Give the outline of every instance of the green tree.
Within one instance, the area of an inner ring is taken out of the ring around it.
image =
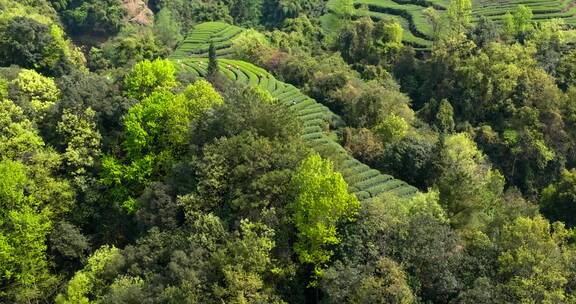
[[[351,81],[342,88],[334,88],[335,92],[330,93],[331,101],[337,105],[341,105],[342,109],[342,115],[351,126],[369,128],[373,129],[378,125],[386,120],[401,127],[398,133],[402,134],[409,130],[405,127],[410,125],[414,119],[414,113],[409,104],[409,98],[402,93],[393,85],[389,86],[391,87],[380,85],[378,81],[374,80],[366,83]],[[398,130],[389,130],[396,134]],[[404,120],[403,124],[400,119]]]
[[[385,144],[393,144],[398,142],[406,136],[408,131],[410,127],[404,118],[401,117],[394,114],[392,114],[385,117],[382,122],[375,126],[374,131],[380,138]]]
[[[96,127],[95,118],[96,114],[90,107],[81,115],[76,115],[65,109],[61,119],[57,126],[57,131],[65,148],[63,156],[67,165],[69,173],[73,175],[82,175],[95,166],[98,159],[101,153],[101,136]]]
[[[39,173],[35,168],[28,168],[19,162],[4,159],[0,161],[0,173],[2,177],[0,184],[0,240],[0,283],[8,288],[0,291],[0,297],[3,301],[19,303],[47,300],[47,293],[46,288],[51,288],[57,281],[54,276],[50,273],[49,260],[46,253],[47,247],[46,239],[52,227],[52,207],[56,212],[58,208],[57,204],[49,205],[49,200],[42,196],[50,196],[49,191],[65,191],[65,189],[58,189],[56,183],[41,185],[42,180],[46,176],[33,176]],[[52,186],[56,189],[42,188]],[[30,174],[35,179],[29,178]]]
[[[444,141],[444,146],[439,164],[442,172],[437,180],[437,185],[440,191],[440,197],[451,219],[451,223],[456,227],[461,228],[467,227],[474,228],[481,227],[487,223],[492,209],[500,204],[504,186],[504,180],[501,174],[496,170],[492,169],[486,157],[478,148],[469,136],[463,133],[447,136]]]
[[[511,39],[517,38],[524,39],[528,31],[533,30],[532,22],[533,14],[531,8],[522,4],[518,5],[513,13],[507,12],[503,19],[504,21],[503,31],[505,36]]]
[[[440,15],[436,9],[432,6],[430,6],[423,10],[423,14],[426,19],[432,26],[432,39],[433,41],[437,41],[440,37],[440,36],[442,29],[442,19]]]
[[[124,79],[123,84],[124,91],[127,96],[138,100],[142,100],[156,90],[169,90],[175,87],[177,84],[175,76],[175,69],[171,61],[158,59],[153,61],[145,60],[136,64]]]
[[[72,261],[84,262],[90,248],[90,243],[87,237],[83,235],[78,227],[66,221],[61,221],[55,224],[49,238],[51,251],[53,252],[57,252],[60,257],[64,260],[65,265]]]
[[[263,0],[232,0],[230,6],[230,14],[234,19],[235,23],[239,24],[244,26],[251,27],[258,25],[262,16],[262,10]]]
[[[541,210],[544,215],[552,221],[561,221],[570,227],[574,227],[576,224],[575,216],[576,212],[576,170],[569,171],[564,170],[559,181],[548,186],[542,191],[541,206]]]
[[[396,257],[399,264],[403,265],[405,270],[410,276],[410,280],[413,284],[414,292],[418,297],[430,300],[435,303],[446,303],[463,289],[462,268],[465,256],[461,246],[459,235],[444,222],[435,217],[423,214],[411,217],[408,222],[393,230],[392,235],[383,240],[388,248],[387,254]]]
[[[50,219],[48,210],[44,210],[40,213],[29,206],[25,205],[19,208],[10,210],[3,216],[0,221],[6,228],[0,229],[0,266],[0,280],[3,286],[8,286],[7,290],[0,292],[0,298],[9,299],[17,303],[31,302],[43,299],[47,301],[47,293],[45,288],[52,288],[56,280],[49,271],[49,262],[46,255],[46,238],[50,231],[52,223]]]
[[[294,249],[302,263],[313,265],[314,281],[310,284],[315,284],[315,280],[322,275],[322,269],[332,256],[331,245],[339,244],[340,240],[337,231],[337,225],[354,219],[360,206],[355,196],[348,193],[348,187],[340,173],[334,172],[331,161],[323,160],[317,153],[303,161],[293,178],[292,182],[296,195],[295,201],[290,204],[293,222],[297,230],[297,239]]]
[[[403,33],[404,31],[402,27],[398,22],[394,21],[383,21],[376,24],[376,31],[381,31],[382,38],[383,42],[388,44],[395,45],[401,45],[403,38]],[[375,33],[376,37],[379,38],[379,33]]]
[[[10,100],[2,100],[0,103],[0,158],[17,159],[28,153],[34,154],[44,146],[44,142],[38,133],[33,124],[24,114],[23,110]]]
[[[362,264],[367,261],[376,262],[386,250],[398,250],[399,248],[388,247],[388,237],[395,233],[404,233],[405,225],[416,217],[429,217],[443,225],[447,224],[449,220],[439,201],[439,194],[436,190],[425,193],[419,193],[410,198],[402,198],[392,194],[381,195],[368,203],[363,204],[358,216],[357,221],[343,227],[343,239],[338,248],[337,254],[344,263]]]
[[[299,162],[306,156],[307,151],[301,148],[301,143],[290,138],[276,139],[269,139],[246,131],[238,135],[218,139],[202,148],[202,156],[193,167],[192,171],[196,172],[198,179],[195,191],[189,197],[189,203],[183,207],[188,213],[200,210],[206,212],[210,211],[227,221],[232,221],[236,218],[246,218],[252,220],[257,220],[263,212],[272,208],[281,208],[290,201],[290,180]]]
[[[356,158],[364,163],[371,164],[375,163],[384,150],[384,146],[378,136],[369,129],[362,128],[360,129],[347,128],[344,130],[343,137],[344,147]]]
[[[155,19],[154,32],[158,38],[162,43],[170,48],[175,48],[182,39],[180,23],[176,20],[174,15],[172,11],[167,8],[162,8],[156,15]]]
[[[507,11],[503,18],[503,24],[502,28],[504,36],[508,38],[509,39],[511,39],[515,37],[517,33],[516,28],[514,22],[514,18],[512,14],[508,11]]]
[[[504,295],[506,302],[532,303],[536,302],[547,303],[560,303],[572,300],[574,296],[567,285],[571,276],[568,272],[573,262],[575,250],[567,243],[569,238],[573,237],[573,231],[566,230],[562,224],[558,223],[551,224],[546,220],[539,216],[534,218],[519,217],[514,221],[505,225],[499,240],[499,245],[502,249],[498,258],[500,279],[504,282],[502,287],[505,291]]]
[[[139,195],[150,181],[151,177],[162,175],[168,171],[176,159],[186,151],[189,129],[193,122],[214,106],[222,104],[224,100],[206,80],[200,80],[185,89],[182,93],[175,94],[165,90],[156,90],[152,87],[158,85],[162,88],[172,81],[161,81],[155,85],[146,84],[146,91],[153,90],[153,93],[131,108],[123,119],[125,137],[122,146],[125,152],[124,156],[120,160],[110,156],[103,157],[101,176],[103,184],[113,187],[112,196],[130,212],[136,211],[134,196]]]
[[[572,50],[562,56],[556,70],[557,74],[557,81],[559,82],[559,86],[566,91],[570,87],[576,87],[576,50]]]
[[[378,53],[375,43],[376,42],[373,36],[375,32],[375,23],[370,18],[366,17],[355,21],[349,22],[343,30],[339,34],[337,42],[339,50],[340,50],[343,58],[350,63],[361,62],[373,62],[378,59],[377,57]],[[382,33],[380,36],[383,37]]]
[[[411,304],[416,303],[415,298],[409,286],[406,273],[399,265],[389,258],[382,257],[376,261],[368,264],[354,265],[344,265],[338,262],[326,271],[321,283],[322,290],[326,293],[327,299],[323,302],[330,303],[352,303]]]
[[[331,9],[341,18],[348,20],[352,18],[354,14],[355,9],[354,6],[354,1],[352,0],[339,0],[337,1],[333,1]]]
[[[103,290],[101,290],[105,287],[103,277],[106,265],[111,262],[120,255],[118,248],[107,246],[103,246],[94,252],[89,258],[85,267],[81,270],[75,273],[71,280],[68,283],[65,293],[58,294],[55,300],[56,304],[87,304],[92,303]]]
[[[207,76],[209,77],[213,77],[217,76],[219,72],[219,68],[217,56],[215,47],[214,43],[211,43],[209,47],[209,59],[207,71]]]
[[[96,33],[101,32],[113,34],[117,32],[124,23],[125,10],[120,0],[70,0],[66,1],[56,0],[50,0],[57,3],[56,8],[60,10],[64,22],[73,32],[78,33],[87,32]]]
[[[441,131],[445,133],[449,133],[453,132],[455,127],[454,116],[454,111],[452,106],[448,100],[444,99],[440,102],[436,116],[436,125]]]
[[[120,67],[131,66],[145,60],[153,61],[159,58],[164,58],[169,55],[170,49],[162,43],[154,33],[152,28],[139,26],[127,27],[116,36],[101,45],[101,48],[92,48],[90,54],[90,65],[92,69],[97,70],[106,69],[112,67]]]
[[[30,118],[35,122],[41,122],[52,109],[61,96],[60,91],[52,78],[42,76],[33,70],[22,70],[16,79],[11,82],[11,85],[17,89],[17,96],[16,100],[27,113]]]
[[[459,32],[463,32],[471,24],[472,12],[472,0],[451,0],[447,10],[447,15],[450,26],[453,30]]]
[[[408,284],[406,274],[398,264],[387,258],[382,258],[375,263],[373,274],[363,279],[354,291],[350,301],[353,303],[379,303],[383,304],[387,303],[408,304],[415,303],[415,298]]]
[[[261,303],[284,304],[274,293],[266,288],[265,278],[273,264],[272,262],[271,251],[275,248],[274,235],[274,231],[265,225],[257,223],[253,223],[247,220],[241,220],[239,229],[225,247],[221,253],[225,254],[224,264],[221,270],[224,278],[224,284],[215,288],[215,292],[222,302],[238,304],[247,303]]]
[[[25,68],[34,69],[46,75],[61,75],[66,74],[75,69],[83,69],[85,62],[85,58],[78,48],[74,47],[71,42],[65,39],[63,30],[57,24],[47,25],[23,16],[18,16],[0,24],[0,65],[7,66],[14,64]]]
[[[208,112],[201,119],[197,120],[193,127],[191,142],[198,147],[202,147],[218,138],[226,137],[229,138],[247,131],[249,131],[255,135],[273,140],[286,141],[292,141],[300,136],[302,131],[302,127],[294,112],[287,108],[281,103],[274,102],[269,99],[269,95],[263,94],[261,90],[250,88],[237,88],[226,94],[227,98],[225,104],[219,107],[215,107],[213,111]]]
[[[493,42],[497,41],[501,36],[499,32],[500,28],[498,24],[494,21],[486,17],[482,16],[477,23],[474,28],[472,32],[472,38],[476,44],[480,47],[484,47]]]
[[[515,30],[518,35],[525,35],[528,30],[532,29],[532,20],[533,16],[532,9],[529,7],[521,4],[517,6],[517,7],[513,15]]]
[[[130,109],[124,119],[126,137],[124,145],[129,157],[136,158],[149,153],[160,154],[162,150],[176,152],[186,144],[188,131],[191,123],[198,119],[201,115],[215,106],[223,104],[223,99],[210,83],[204,80],[199,80],[185,89],[180,95],[164,91],[158,91],[153,93],[147,98]]]

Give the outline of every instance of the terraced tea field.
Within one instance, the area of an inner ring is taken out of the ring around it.
[[[180,45],[170,58],[177,59],[192,57],[207,57],[210,44],[214,43],[218,57],[225,57],[229,54],[229,49],[232,44],[234,39],[242,33],[243,29],[234,25],[218,22],[208,22],[206,23],[198,24],[192,29],[187,37]]]
[[[418,49],[428,49],[431,45],[433,29],[423,10],[432,7],[442,14],[447,10],[450,0],[355,0],[353,15],[358,17],[363,16],[368,16],[376,20],[391,19],[398,21],[404,27],[404,42],[413,46]],[[473,0],[473,17],[475,21],[481,16],[485,16],[498,22],[508,11],[513,12],[520,3],[532,8],[535,20],[544,20],[554,18],[563,18],[567,24],[576,25],[576,0]],[[325,29],[333,32],[337,30],[339,26],[337,12],[339,11],[338,7],[342,5],[342,0],[330,0],[328,6],[330,13],[322,17],[323,24]]]
[[[512,11],[520,4],[521,4],[531,7],[533,11],[535,20],[544,20],[554,18],[562,18],[569,24],[576,25],[576,1],[572,0],[510,0],[506,1],[490,0],[476,0],[473,10],[474,16],[486,16],[492,19],[497,20],[501,19],[507,11]]]
[[[308,97],[295,87],[277,80],[268,72],[247,62],[228,59],[219,59],[220,71],[229,78],[247,86],[254,86],[270,92],[273,97],[294,111],[304,125],[303,140],[313,148],[334,161],[336,169],[342,174],[349,185],[351,191],[361,200],[368,200],[384,193],[391,193],[404,197],[415,195],[418,190],[404,182],[373,169],[350,156],[347,152],[336,140],[335,130],[344,126],[342,119],[333,113],[325,106]],[[188,72],[201,77],[205,76],[207,72],[208,62],[206,58],[189,57],[180,59],[172,58],[178,70]]]

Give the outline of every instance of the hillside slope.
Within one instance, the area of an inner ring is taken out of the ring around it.
[[[247,62],[229,59],[220,59],[219,63],[221,72],[229,78],[244,85],[255,86],[267,91],[280,102],[294,110],[305,126],[303,140],[318,152],[334,161],[336,169],[341,173],[349,185],[351,191],[361,200],[368,200],[384,193],[393,193],[400,196],[411,196],[418,191],[415,187],[375,170],[355,159],[337,142],[337,136],[334,131],[346,125],[344,121],[325,106],[304,94],[300,90],[293,86],[277,80],[268,72]],[[232,26],[224,27],[218,24],[218,29],[214,29],[213,34],[205,35],[205,28],[214,28],[214,24],[205,24],[198,26],[190,32],[189,36],[179,49],[170,57],[175,63],[178,70],[192,73],[197,76],[203,77],[207,74],[208,59],[198,56],[204,52],[206,43],[198,39],[203,36],[220,43],[220,52],[225,55],[230,42],[224,38],[238,28]]]

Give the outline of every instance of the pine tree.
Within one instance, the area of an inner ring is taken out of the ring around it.
[[[211,43],[209,49],[209,59],[208,68],[207,73],[208,71],[208,77],[211,77],[217,75],[219,71],[217,56],[216,51],[214,44],[215,43]]]
[[[440,104],[436,116],[436,124],[440,131],[445,133],[449,133],[453,132],[455,128],[454,115],[454,110],[451,104],[447,99],[443,99]]]

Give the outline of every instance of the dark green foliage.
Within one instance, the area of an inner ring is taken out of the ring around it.
[[[295,18],[301,15],[318,16],[325,12],[325,2],[316,0],[296,0],[292,1],[270,0],[264,0],[262,5],[263,9],[263,13],[262,14],[263,18],[262,22],[267,25],[272,26],[276,26],[281,25],[284,20],[291,18]]]
[[[51,0],[52,3],[56,10],[58,10],[62,17],[62,19],[70,31],[74,33],[102,33],[113,34],[119,31],[124,21],[125,12],[121,0],[90,0],[86,1],[80,0]]]
[[[413,303],[415,299],[409,286],[407,280],[406,275],[398,264],[387,258],[382,258],[375,262],[363,265],[343,265],[339,262],[335,262],[335,267],[326,272],[322,286],[327,295],[323,303],[379,303],[384,304],[391,303],[406,304]]]
[[[234,19],[235,23],[240,25],[249,27],[258,25],[262,16],[263,4],[264,0],[232,0],[230,6],[230,14]]]
[[[441,132],[446,133],[450,133],[454,131],[455,125],[453,115],[454,117],[454,111],[452,106],[448,100],[444,99],[440,103],[436,116],[436,125]]]
[[[550,185],[543,190],[540,206],[543,214],[553,221],[563,221],[568,226],[573,228],[576,223],[575,219],[576,209],[576,171],[572,170],[563,172],[559,181]]]
[[[51,75],[60,75],[68,73],[73,70],[75,65],[71,60],[76,60],[66,55],[66,49],[67,47],[55,31],[55,24],[52,28],[35,20],[19,16],[0,23],[0,65],[7,66],[14,64],[26,68],[36,68],[39,72]]]
[[[217,76],[219,72],[219,68],[217,56],[215,47],[214,43],[211,43],[210,45],[208,54],[209,58],[207,72],[208,77],[212,78]]]
[[[40,63],[43,57],[49,55],[52,39],[49,27],[34,20],[21,17],[16,17],[3,26],[1,47],[0,51],[2,55],[1,64],[5,66],[12,64],[16,64],[25,67],[32,67],[36,64]]]
[[[53,109],[49,125],[50,129],[55,128],[57,123],[65,109],[76,114],[84,113],[89,108],[94,110],[98,129],[103,138],[103,143],[105,147],[112,147],[122,126],[121,117],[126,113],[133,102],[122,95],[118,84],[113,82],[106,77],[95,74],[75,73],[57,79],[57,84],[61,94],[61,99]],[[48,137],[54,142],[58,141],[52,135]]]
[[[271,261],[269,255],[274,243],[271,239],[275,233],[264,225],[242,221],[238,231],[231,233],[226,230],[219,219],[213,215],[199,214],[189,220],[187,227],[169,232],[161,232],[153,228],[147,236],[120,252],[121,259],[111,264],[105,278],[107,282],[118,282],[131,278],[147,277],[147,279],[132,280],[132,284],[113,284],[116,288],[104,291],[101,299],[120,299],[120,304],[144,299],[162,302],[169,301],[195,303],[202,303],[218,301],[233,303],[240,298],[254,298],[266,303],[281,303],[268,282],[275,276],[268,271]]]
[[[273,208],[281,210],[291,201],[290,182],[294,170],[307,153],[301,146],[301,142],[288,138],[268,138],[255,135],[249,132],[244,132],[236,136],[218,139],[211,144],[204,146],[201,157],[194,166],[195,176],[197,183],[196,190],[190,197],[185,209],[189,212],[196,210],[211,211],[228,221],[240,218],[247,218],[253,220],[259,219],[265,210]]]
[[[265,137],[272,140],[277,139],[279,140],[298,137],[302,128],[299,122],[294,118],[294,114],[287,109],[283,105],[275,103],[271,104],[261,99],[257,91],[250,89],[232,88],[225,96],[226,101],[223,106],[215,108],[214,111],[209,112],[193,126],[192,137],[192,143],[198,146],[202,146],[220,137],[231,137],[239,134],[245,131],[250,131],[255,135]]]
[[[138,199],[138,203],[139,209],[136,213],[136,219],[139,225],[144,232],[154,227],[163,230],[172,230],[177,228],[184,222],[183,213],[180,206],[175,202],[172,190],[167,185],[157,182],[155,182],[148,186],[143,193]]]
[[[353,22],[349,23],[339,35],[337,43],[337,49],[342,53],[342,57],[349,63],[359,63],[377,65],[386,63],[386,59],[391,58],[390,56],[402,47],[402,35],[403,29],[397,22],[390,20],[383,20],[376,23],[370,18],[366,17]]]
[[[481,17],[479,21],[472,31],[471,33],[471,37],[478,46],[481,47],[487,46],[490,43],[494,42],[498,39],[500,35],[499,36],[498,28],[495,22],[485,17]]]
[[[156,16],[154,28],[154,33],[163,44],[168,47],[173,49],[183,38],[181,34],[182,29],[179,22],[175,18],[175,14],[168,9],[162,9]]]
[[[105,43],[99,48],[94,47],[91,49],[89,58],[90,68],[94,70],[99,70],[116,67],[129,66],[143,60],[152,60],[166,56],[168,52],[168,47],[162,45],[160,41],[155,37],[150,29],[146,28],[126,28],[116,36]]]
[[[430,186],[429,182],[435,173],[435,167],[433,163],[437,156],[436,141],[434,138],[408,136],[397,143],[387,148],[381,157],[377,158],[374,163],[377,167],[380,166],[382,170],[410,183],[422,189]]]
[[[63,221],[56,224],[53,229],[49,237],[51,250],[55,251],[63,260],[63,264],[70,261],[76,261],[83,262],[87,255],[90,244],[88,240],[81,232],[79,228],[67,222]]]
[[[393,236],[394,243],[390,246],[392,250],[391,255],[397,258],[414,280],[412,286],[417,293],[423,297],[437,303],[445,302],[450,299],[463,288],[460,276],[460,266],[462,262],[462,254],[458,249],[459,243],[458,236],[447,225],[440,223],[435,219],[427,216],[411,219],[406,225],[406,234]]]

